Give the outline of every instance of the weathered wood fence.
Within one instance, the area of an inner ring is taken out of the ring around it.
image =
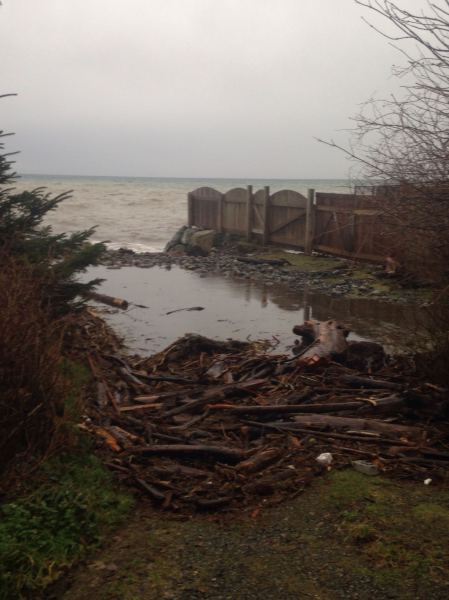
[[[269,186],[254,192],[251,185],[246,188],[234,188],[224,194],[210,187],[201,187],[188,194],[188,224],[223,232],[244,235],[249,240],[258,240],[265,244],[271,243],[300,248],[309,254],[314,250],[336,255],[378,262],[383,262],[388,251],[383,248],[381,214],[375,197],[350,194],[326,193],[316,193],[310,188],[306,197],[296,191],[284,190],[270,194]]]

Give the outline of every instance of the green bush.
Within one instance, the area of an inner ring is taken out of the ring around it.
[[[46,215],[57,208],[63,202],[70,198],[69,192],[53,196],[43,188],[37,188],[33,190],[15,193],[14,186],[17,176],[12,170],[8,155],[4,151],[4,145],[1,140],[6,134],[0,131],[0,251],[33,266],[38,276],[46,283],[45,296],[47,303],[59,312],[66,312],[83,304],[83,294],[97,285],[101,281],[97,279],[82,283],[77,280],[77,275],[88,267],[96,264],[105,250],[105,245],[101,243],[90,243],[89,239],[94,231],[94,228],[69,234],[54,234],[51,227],[42,225]]]
[[[110,475],[95,457],[84,452],[78,455],[70,454],[51,461],[45,467],[45,482],[35,491],[29,495],[0,507],[0,600],[12,600],[24,598],[36,598],[89,550],[98,545],[108,526],[116,525],[132,505],[132,498],[113,488]]]

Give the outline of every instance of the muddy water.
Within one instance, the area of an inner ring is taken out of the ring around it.
[[[107,320],[124,339],[131,352],[152,353],[160,350],[185,333],[197,333],[217,339],[271,339],[277,343],[277,350],[283,352],[290,348],[295,337],[292,333],[292,327],[310,318],[322,320],[332,318],[341,320],[351,328],[350,339],[367,339],[383,343],[388,351],[410,349],[412,340],[417,341],[416,328],[422,329],[424,312],[414,307],[375,301],[366,298],[356,299],[336,298],[304,290],[298,293],[279,286],[269,286],[246,280],[228,279],[218,275],[203,275],[173,267],[169,269],[155,267],[148,269],[126,267],[116,270],[96,267],[89,270],[86,278],[99,277],[106,279],[98,290],[103,293],[127,299],[131,304],[127,312],[100,306]],[[203,307],[201,311],[178,310],[191,307]],[[419,344],[426,339],[419,335]]]

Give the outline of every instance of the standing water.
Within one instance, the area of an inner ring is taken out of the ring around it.
[[[351,330],[350,339],[367,339],[383,343],[387,352],[409,350],[412,333],[416,343],[425,343],[425,339],[416,335],[417,324],[422,329],[424,313],[415,307],[381,302],[363,298],[333,298],[329,295],[313,293],[306,289],[298,292],[279,285],[273,286],[250,280],[239,280],[216,275],[203,275],[176,267],[166,268],[155,267],[148,269],[129,267],[113,270],[102,267],[90,268],[86,276],[105,278],[99,290],[105,294],[126,299],[131,304],[126,311],[98,306],[107,320],[124,339],[129,352],[152,353],[162,350],[170,343],[187,333],[197,333],[211,338],[249,340],[267,339],[273,343],[275,351],[287,352],[294,342],[293,326],[313,317],[318,320],[339,319]],[[193,307],[200,310],[185,310]]]

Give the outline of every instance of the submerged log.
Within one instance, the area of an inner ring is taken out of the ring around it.
[[[346,352],[348,345],[346,338],[349,332],[343,325],[334,320],[322,322],[313,320],[309,320],[302,325],[298,325],[293,328],[293,332],[303,338],[303,343],[296,352],[300,363],[313,363],[321,361],[323,359],[332,359],[342,355]]]
[[[95,292],[87,292],[85,295],[86,298],[93,300],[100,303],[107,304],[107,305],[125,310],[128,308],[129,304],[126,300],[102,294]]]

